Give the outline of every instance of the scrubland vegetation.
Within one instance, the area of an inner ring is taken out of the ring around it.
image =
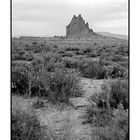
[[[57,106],[64,104],[67,106],[72,106],[70,98],[75,98],[84,97],[85,92],[81,84],[81,79],[86,78],[94,80],[104,80],[104,83],[101,87],[101,91],[94,94],[89,98],[89,105],[85,109],[85,114],[83,114],[84,122],[83,120],[82,125],[90,124],[90,127],[92,131],[90,137],[96,140],[128,140],[129,133],[128,128],[129,95],[128,90],[128,58],[129,52],[127,42],[122,40],[116,40],[103,42],[98,40],[94,41],[90,40],[89,41],[79,40],[55,39],[35,38],[27,38],[21,37],[21,38],[12,38],[12,71],[11,86],[12,96],[24,97],[26,99],[37,98],[38,100],[34,104],[34,110],[38,109],[45,106],[44,100],[48,101],[49,103]],[[15,140],[23,139],[30,140],[68,140],[66,139],[78,140],[78,138],[72,138],[73,135],[69,132],[71,125],[64,126],[63,136],[59,136],[49,128],[44,128],[40,123],[39,117],[35,113],[27,112],[21,110],[19,111],[12,109],[12,139]]]
[[[107,83],[109,84],[103,84],[102,88],[100,93],[97,93],[91,96],[90,100],[91,104],[88,108],[85,117],[85,122],[83,123],[90,123],[92,128],[96,127],[97,130],[94,130],[97,135],[98,139],[104,140],[108,139],[115,140],[120,140],[124,139],[124,140],[128,139],[128,111],[129,107],[128,94],[128,83],[127,81],[123,81],[117,80],[118,81]],[[92,136],[95,137],[95,135]]]

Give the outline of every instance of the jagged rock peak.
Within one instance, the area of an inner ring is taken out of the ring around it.
[[[79,14],[78,17],[81,18],[82,18],[81,14]]]
[[[85,24],[86,28],[90,29],[89,28],[89,26],[88,22]]]
[[[87,21],[85,24],[85,21],[82,17],[80,13],[77,17],[74,15],[69,25],[67,26],[66,27],[66,37],[77,37],[75,38],[79,37],[78,38],[86,36],[90,36],[88,35],[93,33],[93,30],[89,28],[89,25]]]
[[[74,15],[71,21],[73,21],[77,19],[78,18]]]

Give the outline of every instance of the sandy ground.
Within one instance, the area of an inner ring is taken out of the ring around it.
[[[102,80],[97,80],[85,79],[85,78],[81,80],[82,88],[83,86],[84,96],[82,97],[72,98],[71,101],[74,106],[67,106],[62,109],[61,107],[56,107],[56,106],[46,102],[45,105],[45,107],[37,109],[33,109],[32,105],[35,101],[36,103],[37,98],[26,99],[21,97],[13,96],[12,99],[12,109],[19,108],[23,109],[27,111],[34,110],[35,112],[38,116],[40,120],[42,126],[46,126],[50,128],[49,129],[53,131],[58,135],[65,135],[71,140],[91,140],[90,134],[91,136],[91,130],[89,125],[87,124],[82,124],[83,120],[82,116],[84,115],[86,108],[89,104],[88,98],[96,92],[100,91],[101,85],[106,81]]]

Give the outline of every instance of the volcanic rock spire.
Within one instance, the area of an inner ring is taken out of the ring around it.
[[[67,26],[66,27],[66,37],[70,38],[69,37],[79,38],[84,37],[88,37],[94,34],[93,30],[89,28],[89,26],[88,21],[86,24],[85,21],[82,17],[80,13],[77,18],[75,15],[74,15],[69,25]]]

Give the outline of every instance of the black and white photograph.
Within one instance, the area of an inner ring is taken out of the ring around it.
[[[11,140],[129,140],[129,76],[129,48],[129,0],[11,0],[11,77],[10,81],[11,85]]]

